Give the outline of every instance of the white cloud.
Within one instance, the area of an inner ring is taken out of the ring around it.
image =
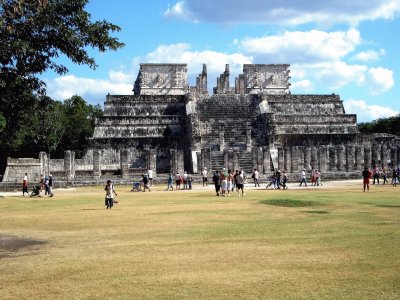
[[[394,86],[393,71],[385,68],[379,67],[375,68],[372,68],[368,70],[367,76],[369,89],[369,93],[372,95],[376,95],[385,92],[389,90]]]
[[[153,51],[142,57],[136,57],[134,60],[138,62],[165,63],[184,63],[188,64],[188,72],[192,77],[197,75],[201,72],[203,63],[207,64],[207,70],[209,74],[209,85],[213,83],[213,75],[215,78],[225,70],[225,64],[229,64],[231,73],[234,74],[238,74],[242,72],[243,64],[247,64],[252,63],[253,58],[240,53],[234,53],[230,54],[208,50],[196,51],[191,50],[191,46],[186,43],[177,43],[179,44],[164,45],[160,45]]]
[[[178,1],[176,4],[171,7],[168,7],[166,11],[163,14],[165,17],[182,19],[185,20],[190,20],[195,21],[193,18],[193,14],[188,10],[186,6],[185,1]]]
[[[350,99],[343,102],[347,114],[357,114],[357,122],[367,122],[381,118],[385,118],[397,115],[400,112],[388,107],[376,105],[368,105],[364,100],[358,100]]]
[[[240,48],[247,53],[253,54],[258,58],[265,61],[293,62],[300,63],[312,63],[322,61],[333,61],[341,59],[354,50],[361,41],[360,32],[356,29],[350,29],[346,32],[339,31],[337,32],[328,32],[316,30],[306,31],[287,31],[280,35],[274,35],[257,38],[246,38],[240,41]]]
[[[286,25],[297,25],[309,23],[318,23],[324,25],[328,25],[340,23],[350,24],[355,27],[359,22],[367,20],[387,19],[393,19],[400,11],[400,0],[379,0],[357,1],[332,0],[318,1],[301,0],[293,1],[267,0],[236,1],[226,0],[204,0],[200,1],[196,0],[181,0],[165,11],[164,15],[168,17],[173,17],[188,20],[221,23],[253,23]]]
[[[135,74],[130,73],[126,73],[122,71],[118,71],[112,70],[109,73],[109,78],[111,82],[120,83],[128,83],[132,84],[134,82],[135,78],[134,79]]]
[[[370,50],[361,52],[355,55],[351,58],[351,60],[355,60],[363,62],[370,62],[377,61],[379,60],[381,56],[385,55],[385,51],[384,49],[380,49],[379,51]]]
[[[133,82],[129,83],[116,83],[108,80],[77,77],[73,75],[68,75],[66,76],[61,76],[51,80],[45,80],[47,85],[47,94],[52,98],[56,100],[64,100],[69,98],[74,95],[78,95],[80,96],[90,103],[95,104],[104,102],[107,94],[127,95],[132,94]]]
[[[293,82],[290,89],[292,93],[304,93],[313,91],[314,89],[313,83],[310,80],[306,79],[307,80],[296,81],[298,82]]]

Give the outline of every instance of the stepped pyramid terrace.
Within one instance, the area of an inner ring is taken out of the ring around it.
[[[90,147],[83,158],[76,158],[73,149],[66,151],[64,159],[50,159],[46,153],[40,153],[39,159],[9,159],[3,181],[11,182],[20,181],[26,171],[33,177],[51,173],[60,180],[83,181],[88,179],[103,180],[111,176],[127,179],[150,168],[158,174],[187,171],[193,174],[200,173],[202,169],[215,170],[224,167],[228,169],[241,169],[248,173],[257,168],[261,173],[268,174],[278,169],[296,174],[303,169],[319,169],[325,178],[360,177],[362,168],[376,166],[390,168],[400,163],[400,137],[386,134],[365,135],[360,133],[356,124],[356,115],[346,113],[339,95],[295,95],[290,93],[290,66],[286,64],[244,64],[243,73],[235,79],[235,86],[231,87],[229,64],[217,79],[213,94],[209,96],[207,69],[205,64],[196,80],[196,86],[188,86],[187,64],[140,64],[140,69],[131,95],[107,95],[104,105],[104,116],[97,119]]]

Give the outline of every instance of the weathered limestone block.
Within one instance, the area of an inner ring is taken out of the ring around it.
[[[121,174],[123,178],[128,178],[129,176],[129,151],[126,149],[122,149],[120,152],[120,166]]]
[[[345,157],[345,146],[343,145],[338,145],[337,148],[337,170],[340,171],[345,171],[345,162],[346,164]]]
[[[220,132],[219,135],[219,150],[222,151],[224,150],[225,146],[224,132]]]
[[[354,170],[355,162],[355,150],[353,145],[349,144],[346,147],[346,170],[348,171],[352,171]]]
[[[397,161],[398,155],[398,148],[394,146],[390,148],[391,154],[391,167],[393,168],[397,166],[398,164],[398,159]]]
[[[380,148],[378,143],[374,142],[372,145],[372,154],[371,152],[372,160],[372,167],[379,166],[379,148]]]
[[[263,163],[262,172],[265,174],[269,172],[270,172],[270,152],[268,147],[263,147]]]
[[[337,169],[337,155],[336,148],[332,146],[330,147],[329,148],[329,170],[332,171],[336,171]]]
[[[101,175],[101,150],[95,149],[93,151],[93,176],[96,177],[100,177]]]
[[[310,147],[311,153],[311,168],[314,169],[318,168],[318,162],[317,164],[318,158],[317,159],[318,153],[318,148],[316,146],[312,146]]]
[[[149,158],[148,160],[149,164],[148,169],[151,169],[153,172],[153,177],[157,176],[156,175],[157,165],[157,149],[150,149],[149,152]]]
[[[282,147],[278,147],[278,170],[283,170],[284,168],[284,149]]]
[[[325,173],[327,170],[327,150],[325,146],[320,146],[318,150],[319,164],[319,170],[321,173]]]
[[[289,147],[285,147],[284,150],[284,170],[288,172],[290,172],[291,168],[291,149]]]
[[[304,168],[308,170],[311,168],[311,147],[307,146],[303,148],[304,158]]]
[[[65,179],[68,180],[73,180],[75,177],[75,167],[74,169],[75,161],[75,152],[68,150],[64,152],[64,163]]]
[[[387,169],[388,165],[388,161],[389,157],[388,152],[388,145],[386,143],[382,143],[384,144],[381,144],[381,159],[382,167]]]
[[[371,146],[365,146],[364,149],[364,167],[371,168],[369,167],[373,166]]]
[[[362,150],[364,149],[362,147],[357,145],[355,148],[355,169],[357,170],[361,170],[363,167],[363,162],[364,162]]]
[[[298,163],[300,162],[300,152],[298,148],[299,147],[292,147],[291,150],[291,172],[297,172],[303,167],[302,164]]]

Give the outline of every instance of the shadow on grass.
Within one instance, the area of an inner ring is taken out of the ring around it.
[[[391,205],[387,204],[389,205],[382,204],[380,205],[376,205],[376,207],[391,208],[400,208],[400,205]]]
[[[0,259],[2,258],[9,257],[17,251],[34,246],[40,246],[46,244],[47,242],[39,240],[29,238],[12,236],[2,235],[0,233]]]
[[[327,214],[330,212],[326,211],[320,210],[317,210],[313,211],[304,211],[305,213],[320,214]]]
[[[275,206],[290,207],[304,207],[317,206],[321,205],[321,204],[317,202],[300,200],[290,199],[275,199],[271,200],[264,200],[259,203]]]

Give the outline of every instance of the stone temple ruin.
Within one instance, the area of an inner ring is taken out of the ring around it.
[[[39,159],[9,159],[3,181],[20,182],[23,173],[29,172],[32,178],[41,174],[51,173],[58,178],[70,181],[98,180],[116,173],[121,178],[129,178],[150,168],[159,174],[186,170],[193,174],[200,173],[203,168],[214,170],[224,167],[231,169],[243,169],[246,173],[256,168],[262,173],[269,173],[277,169],[297,173],[304,168],[308,170],[318,168],[325,178],[360,176],[360,170],[365,166],[392,167],[400,163],[400,137],[386,134],[362,135],[356,125],[356,115],[345,113],[342,101],[338,95],[294,95],[290,93],[289,64],[247,64],[243,66],[243,73],[235,79],[235,86],[231,88],[229,64],[219,78],[211,96],[208,91],[207,70],[205,64],[193,87],[188,85],[186,64],[141,64],[139,73],[134,84],[132,95],[107,95],[104,107],[104,116],[96,120],[96,126],[90,147],[83,158],[77,160],[73,151],[66,151],[64,159],[49,159],[47,153],[41,153]]]

